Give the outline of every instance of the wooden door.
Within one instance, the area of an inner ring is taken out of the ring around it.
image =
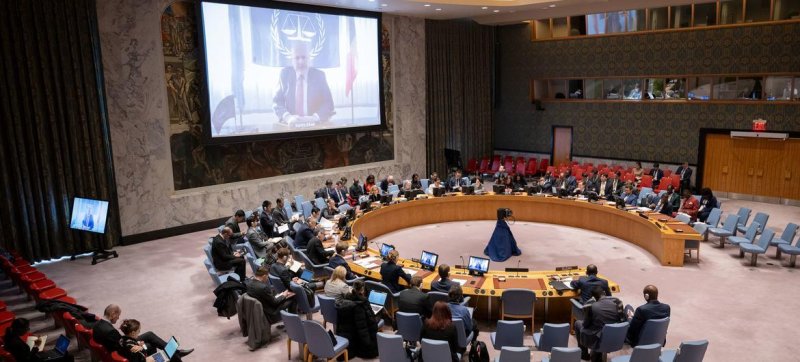
[[[552,164],[557,166],[563,163],[569,164],[571,161],[572,139],[572,127],[553,127],[553,142],[551,158],[553,160]]]
[[[710,134],[706,136],[706,143],[705,154],[703,162],[703,186],[711,188],[713,190],[725,190],[729,189],[731,149],[731,139],[729,135],[719,134]]]
[[[783,191],[783,176],[782,159],[785,159],[784,154],[784,149],[787,142],[783,140],[759,139],[757,164],[753,180],[754,184],[753,195],[760,195],[779,198],[785,197]]]
[[[784,152],[782,156],[782,170],[780,177],[782,181],[782,197],[795,200],[800,200],[800,140],[796,139],[791,139],[784,142]],[[778,167],[777,163],[774,167]]]
[[[729,186],[727,190],[720,190],[736,193],[752,195],[756,194],[756,175],[760,165],[759,158],[759,144],[761,140],[752,138],[731,138],[731,150],[730,148],[731,158],[729,164],[730,173]]]

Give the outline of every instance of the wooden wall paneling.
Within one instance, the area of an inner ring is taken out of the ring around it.
[[[730,180],[728,189],[720,191],[725,191],[744,194],[755,194],[756,190],[755,185],[755,176],[759,165],[758,158],[758,154],[759,140],[746,138],[732,138],[730,151],[731,157],[729,169],[730,173],[729,180]]]
[[[782,172],[781,177],[782,183],[782,197],[796,200],[800,200],[800,139],[791,139],[784,142],[784,152],[782,156]]]
[[[773,197],[784,197],[783,192],[783,179],[781,176],[783,173],[780,160],[784,157],[784,150],[787,141],[766,139],[759,139],[758,146],[757,164],[754,179],[754,194]],[[800,162],[796,158],[794,162]]]
[[[706,148],[703,166],[703,185],[714,190],[727,190],[729,187],[730,179],[731,139],[729,135],[721,134],[710,134],[706,136]]]

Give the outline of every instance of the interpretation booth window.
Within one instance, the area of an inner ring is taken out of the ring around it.
[[[773,12],[773,20],[783,20],[800,19],[800,0],[775,0],[774,5]]]
[[[720,24],[738,24],[742,23],[743,17],[743,2],[740,0],[724,0],[719,2],[719,10]]]
[[[711,26],[716,25],[716,3],[712,2],[713,3],[695,4],[694,7],[694,19],[693,26],[696,27]]]
[[[669,9],[668,7],[650,9],[650,15],[649,30],[656,30],[667,29],[668,25],[668,21]]]
[[[584,83],[585,84],[584,97],[586,99],[603,99],[603,81],[600,79],[586,79]]]
[[[689,80],[689,84],[688,99],[693,100],[710,100],[713,82],[713,77],[690,77]]]
[[[586,20],[585,16],[571,16],[570,19],[570,36],[575,36],[586,35]]]
[[[552,28],[552,35],[554,38],[561,37],[567,37],[569,34],[568,22],[566,17],[562,18],[555,18],[551,20],[553,21]]]
[[[753,22],[757,22],[766,21],[770,20],[771,2],[770,0],[749,0],[745,1],[746,6],[745,11],[745,23]]]
[[[689,28],[691,25],[692,9],[692,5],[682,5],[680,6],[675,6],[671,7],[671,24],[670,28],[676,29],[679,28]]]

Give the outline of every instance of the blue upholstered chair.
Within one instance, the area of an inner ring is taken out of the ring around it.
[[[551,351],[549,356],[542,359],[542,362],[581,362],[581,352],[579,348],[575,347],[570,348],[555,347]]]
[[[273,289],[275,289],[276,293],[281,293],[286,290],[286,288],[281,279],[277,277],[270,274],[269,276],[268,274],[268,279]]]
[[[773,239],[770,243],[771,246],[790,245],[792,244],[792,241],[796,235],[798,230],[798,225],[793,223],[788,223],[782,234],[780,238]],[[781,249],[777,248],[776,254],[776,258],[781,259]]]
[[[225,272],[221,273],[216,270],[213,266],[210,260],[204,259],[204,264],[210,277],[211,277],[212,281],[215,285],[215,287],[220,285],[224,282],[231,278],[235,279],[235,280],[239,281],[239,277],[238,274],[231,272]]]
[[[743,236],[732,236],[727,238],[727,242],[733,245],[737,246],[743,243],[752,243],[757,233],[759,226],[757,222],[753,221],[747,228]]]
[[[711,210],[711,211],[705,223],[696,223],[692,226],[697,232],[703,236],[703,241],[707,240],[708,232],[707,232],[709,228],[716,227],[719,223],[721,216],[722,212],[720,208],[715,208]]]
[[[424,359],[430,361],[452,361],[451,353],[448,342],[446,341],[427,339],[422,339],[421,353]],[[457,357],[460,361],[460,354],[457,354]]]
[[[757,256],[760,254],[765,254],[770,242],[774,236],[774,232],[769,229],[765,229],[758,239],[757,243],[744,243],[739,245],[740,251],[740,257],[744,257],[744,253],[748,253],[752,254],[751,259],[751,266],[757,266]]]
[[[395,298],[399,297],[399,293],[394,293],[385,285],[383,283],[369,280],[365,281],[365,286],[368,292],[375,290],[388,294],[384,305],[385,309],[389,312],[390,316],[394,315],[396,308]]]
[[[310,355],[309,358],[313,360],[316,357],[331,361],[337,359],[340,355],[344,355],[345,362],[349,360],[348,352],[347,348],[350,342],[345,338],[340,336],[335,336],[336,343],[334,344],[323,326],[316,321],[312,320],[307,320],[302,322],[307,342],[307,348]]]
[[[305,201],[304,197],[301,195],[296,195],[295,197],[294,195],[295,207],[299,210],[297,211],[301,211],[301,206]]]
[[[404,348],[402,336],[397,334],[389,334],[378,332],[377,335],[377,339],[379,356],[378,357],[380,362],[412,362]]]
[[[567,347],[569,338],[569,324],[565,323],[561,324],[557,324],[545,323],[541,333],[538,332],[533,334],[533,342],[539,351],[549,352],[554,347]]]
[[[421,316],[416,313],[397,312],[395,316],[396,319],[397,331],[403,338],[403,340],[414,344],[419,341],[423,324]]]
[[[387,193],[391,194],[396,196],[399,192],[399,186],[397,185],[389,185],[387,189]]]
[[[663,350],[661,354],[660,361],[663,362],[702,362],[709,343],[707,340],[699,340],[697,341],[690,341],[682,342],[677,350],[672,349],[670,350]]]
[[[459,347],[463,348],[467,348],[474,337],[474,331],[466,331],[464,323],[461,318],[453,318],[452,321],[456,328],[456,332],[458,339]]]
[[[443,301],[447,303],[449,302],[449,298],[448,294],[443,292],[429,291],[427,293],[429,302],[432,307],[438,301]],[[470,300],[470,296],[464,296],[463,301],[459,304],[463,306],[467,306]]]
[[[757,212],[752,222],[756,223],[756,221],[759,225],[759,229],[758,227],[757,233],[762,233],[765,228],[769,218],[768,214],[761,212]],[[744,232],[745,230],[745,226],[739,226],[738,225],[737,230]]]
[[[324,277],[327,273],[324,268],[329,264],[314,264],[306,254],[306,253],[302,251],[298,251],[294,254],[300,262],[304,263],[305,269],[310,270],[314,273],[314,277],[317,279]]]
[[[297,303],[297,308],[298,314],[306,314],[309,321],[314,313],[320,311],[321,308],[319,300],[319,296],[315,294],[314,298],[315,298],[314,304],[315,305],[311,306],[304,288],[297,284],[291,281],[290,286],[291,291],[296,295],[294,297]]]
[[[421,186],[423,190],[427,190],[427,189],[429,185],[429,179],[425,178],[426,179],[421,179],[420,182]]]
[[[668,328],[670,321],[670,317],[666,317],[661,319],[650,319],[645,322],[641,329],[638,341],[638,345],[644,345],[657,344],[661,346],[665,345]]]
[[[691,222],[691,217],[687,214],[686,214],[680,213],[682,214],[677,214],[675,218],[679,221],[683,223],[688,224]]]
[[[751,214],[751,209],[744,207],[740,207],[740,208],[737,213],[739,217],[737,228],[741,226],[742,227],[744,227],[747,223]]]
[[[527,347],[512,347],[506,346],[502,348],[499,356],[495,358],[495,362],[531,362],[531,350]]]
[[[291,360],[291,342],[293,341],[298,343],[298,349],[303,358],[303,361],[306,361],[307,350],[306,349],[306,337],[301,318],[296,314],[295,314],[282,310],[280,312],[285,328],[287,336],[287,347],[288,359]]]
[[[256,257],[248,253],[245,257],[253,272],[254,275],[260,266],[257,262],[257,261]]]
[[[331,323],[334,333],[336,332],[337,316],[337,311],[335,302],[334,298],[323,295],[317,295],[321,310],[321,313],[323,317],[323,327],[327,328],[327,323]]]
[[[784,253],[790,255],[790,262],[789,267],[795,267],[796,262],[796,258],[800,253],[800,237],[793,245],[789,244],[782,244],[778,246],[779,252]]]
[[[661,344],[655,343],[656,344],[639,345],[634,348],[632,354],[630,355],[619,356],[612,359],[611,362],[658,362],[661,354]]]
[[[724,226],[722,228],[716,227],[712,227],[708,229],[708,233],[715,236],[719,237],[719,246],[724,248],[725,243],[725,239],[730,236],[734,236],[736,233],[736,227],[738,219],[738,215],[733,214],[727,216],[725,220]]]
[[[525,319],[530,318],[531,324],[531,329],[533,329],[534,323],[534,306],[536,298],[534,292],[527,289],[511,288],[505,290],[501,296],[501,319],[505,320],[507,317]]]
[[[316,197],[314,201],[314,206],[319,209],[322,210],[327,208],[326,201],[321,197]]]
[[[604,325],[598,348],[592,352],[603,353],[603,360],[607,360],[607,354],[621,350],[624,346],[625,341],[628,329],[629,329],[629,322],[621,322],[623,323],[608,324]]]
[[[584,309],[584,305],[578,300],[570,297],[571,306],[570,329],[572,332],[574,328],[574,322],[578,320],[584,320],[585,316]]]
[[[515,321],[505,321],[501,320],[497,322],[496,332],[490,332],[490,339],[494,349],[496,350],[500,350],[504,347],[523,347],[524,322],[519,320]]]
[[[287,217],[290,218],[295,214],[292,209],[290,205],[288,203],[284,205],[284,210],[286,214]]]
[[[311,213],[313,209],[313,207],[310,201],[306,201],[301,204],[302,213],[304,218],[307,218],[311,216]]]

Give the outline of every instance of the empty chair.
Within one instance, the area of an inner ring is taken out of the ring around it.
[[[284,205],[284,210],[287,216],[287,217],[291,218],[292,217],[294,213],[290,205],[288,203]]]
[[[699,222],[694,224],[693,227],[697,232],[703,236],[703,241],[707,240],[708,233],[707,232],[709,228],[713,227],[717,227],[720,220],[722,211],[717,208],[711,209],[711,211],[705,223],[701,223]]]
[[[731,236],[727,238],[727,242],[733,245],[737,246],[744,243],[752,243],[756,235],[759,224],[754,221],[747,228],[744,236]]]
[[[443,301],[449,304],[449,298],[448,294],[443,292],[429,291],[427,294],[430,305],[432,306],[438,301]],[[467,306],[468,302],[469,302],[470,298],[469,296],[464,296],[463,301],[459,304],[463,306]]]
[[[345,362],[349,361],[348,350],[349,341],[345,338],[340,336],[335,336],[336,341],[335,345],[324,327],[316,321],[310,320],[302,321],[307,343],[307,347],[309,354],[309,359],[320,358],[331,361],[337,359],[340,355],[344,355]]]
[[[387,189],[387,193],[395,195],[398,193],[399,193],[399,187],[400,186],[392,184],[394,185],[389,185]]]
[[[768,214],[762,212],[758,212],[755,216],[752,222],[757,222],[759,225],[759,229],[758,227],[757,233],[762,233],[765,228],[769,218]],[[738,225],[737,230],[744,232],[745,230],[745,226],[739,226]]]
[[[295,314],[282,310],[280,312],[285,328],[287,336],[287,349],[288,359],[291,360],[291,342],[293,341],[298,343],[298,349],[305,362],[307,352],[305,348],[306,346],[306,337],[301,318],[296,314]]]
[[[769,229],[765,229],[761,235],[756,243],[744,243],[739,245],[740,251],[740,256],[743,257],[746,252],[752,254],[751,259],[751,266],[757,266],[757,256],[760,254],[765,254],[770,242],[774,236],[774,232]]]
[[[427,189],[429,185],[429,179],[425,178],[426,179],[421,179],[420,182],[421,186],[423,190],[427,190]]]
[[[789,267],[795,267],[797,254],[800,254],[800,239],[798,239],[794,245],[788,244],[782,244],[778,245],[778,249],[780,253],[785,253],[790,255],[790,262]]]
[[[642,345],[659,344],[661,347],[665,344],[668,328],[670,321],[670,317],[666,317],[659,319],[651,319],[646,321],[642,327],[637,344],[638,345]]]
[[[629,329],[629,322],[621,322],[623,323],[608,324],[604,325],[600,339],[598,348],[592,352],[603,354],[603,360],[607,360],[607,354],[621,350],[624,346],[625,341],[628,329]]]
[[[661,344],[657,343],[656,344],[640,345],[636,346],[633,351],[631,355],[619,356],[612,359],[612,362],[658,362],[661,354]]]
[[[496,350],[500,350],[504,347],[522,347],[523,345],[524,323],[520,320],[514,321],[505,321],[501,320],[497,322],[496,332],[490,332],[490,339],[494,349]]]
[[[541,362],[581,362],[581,352],[579,348],[575,347],[569,348],[556,347],[551,350],[549,357],[544,357]]]
[[[793,240],[797,233],[798,225],[793,223],[788,223],[782,234],[780,238],[774,239],[769,244],[777,247],[781,245],[791,245]],[[776,258],[781,258],[781,249],[777,248],[776,254]]]
[[[325,200],[321,197],[317,197],[314,201],[314,205],[317,206],[315,207],[321,210],[326,209],[327,207]]]
[[[504,291],[501,297],[501,319],[506,319],[506,317],[525,319],[530,318],[531,324],[531,330],[533,330],[534,322],[534,306],[536,297],[534,292],[527,289],[511,288]]]
[[[310,217],[312,212],[313,208],[309,200],[301,204],[301,210],[304,218],[306,218]]]
[[[453,318],[452,321],[456,328],[456,332],[458,339],[459,347],[463,348],[467,348],[472,340],[474,336],[474,332],[470,330],[467,334],[463,320],[460,318]]]
[[[437,361],[441,362],[452,361],[452,356],[450,350],[449,345],[447,341],[434,340],[430,339],[422,339],[421,353],[424,359],[428,361]],[[457,354],[457,358],[460,359],[460,354]]]
[[[421,332],[423,325],[422,319],[420,315],[416,313],[397,312],[395,316],[397,328],[397,332],[402,336],[404,341],[410,342],[416,344],[420,339]]]
[[[708,233],[715,236],[719,237],[719,246],[724,248],[725,242],[725,238],[730,236],[734,236],[736,232],[736,227],[738,219],[738,215],[733,214],[726,217],[724,226],[722,228],[716,227],[712,227],[708,229]]]
[[[529,362],[531,359],[531,350],[527,347],[514,347],[504,346],[501,350],[500,356],[495,358],[495,362]]]
[[[663,350],[660,359],[661,362],[702,362],[709,343],[707,340],[699,340],[695,341],[690,341],[682,342],[677,350]]]
[[[296,195],[295,197],[294,195],[295,207],[299,210],[297,211],[301,211],[300,209],[302,204],[305,202],[304,197],[301,195]],[[289,215],[291,215],[290,213]]]
[[[685,223],[685,224],[689,224],[691,221],[691,219],[689,215],[681,213],[682,214],[677,214],[675,218],[679,221]]]
[[[326,327],[328,322],[332,324],[334,333],[336,332],[337,318],[337,313],[335,299],[324,295],[317,295],[320,304],[321,312],[323,319],[323,327]]]
[[[747,223],[751,214],[751,209],[745,207],[741,207],[738,211],[737,214],[739,217],[738,223],[737,227],[744,227]]]
[[[377,334],[377,338],[379,357],[379,362],[411,362],[411,360],[408,356],[403,344],[403,339],[401,335],[395,334],[389,334],[378,332]]]
[[[548,352],[554,347],[568,347],[569,331],[569,324],[565,323],[561,324],[557,324],[545,323],[541,333],[533,333],[533,339],[534,343],[538,350]]]
[[[291,291],[296,295],[294,297],[297,303],[297,308],[298,314],[307,314],[307,319],[311,319],[312,314],[321,310],[319,300],[319,296],[315,294],[314,299],[314,306],[310,305],[307,295],[304,288],[297,284],[291,281],[290,286]]]

